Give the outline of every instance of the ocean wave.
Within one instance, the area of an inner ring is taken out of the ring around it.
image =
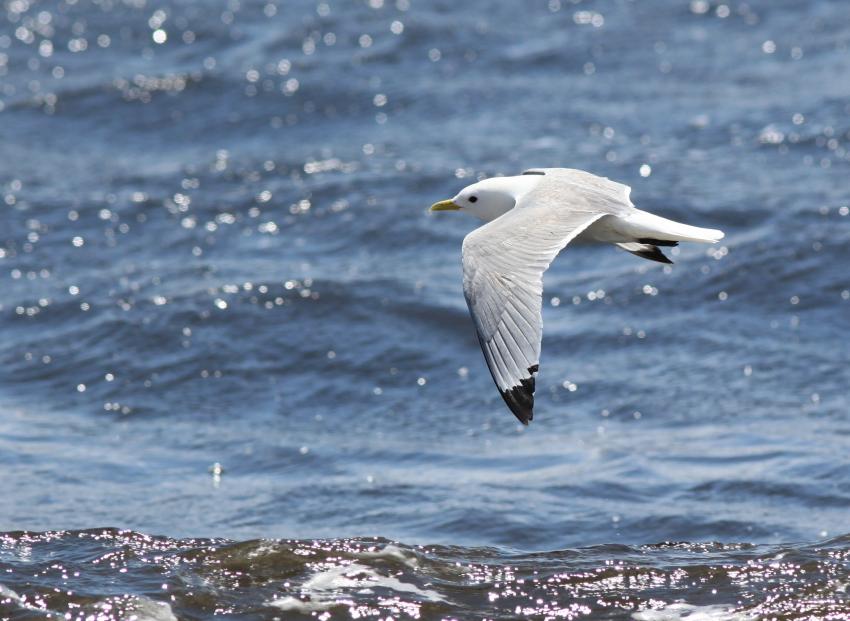
[[[92,613],[109,620],[134,615],[145,619],[206,618],[223,612],[258,619],[284,611],[288,618],[312,618],[317,612],[335,615],[389,615],[399,618],[439,619],[460,613],[497,619],[601,616],[612,619],[742,619],[840,615],[846,606],[846,536],[806,546],[757,546],[734,544],[672,542],[645,546],[608,545],[525,554],[502,549],[407,545],[382,539],[228,541],[195,539],[177,540],[112,529],[42,533],[11,532],[0,535],[0,566],[4,571],[0,608],[13,615],[25,612],[47,614]]]

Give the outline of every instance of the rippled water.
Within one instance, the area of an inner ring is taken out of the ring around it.
[[[818,618],[845,613],[850,496],[848,389],[850,382],[850,150],[850,24],[844,2],[560,1],[513,3],[370,0],[366,2],[139,0],[4,0],[0,6],[0,500],[0,617],[55,615],[152,618],[348,616],[494,618]],[[570,248],[545,276],[545,332],[535,421],[523,430],[504,407],[483,362],[460,291],[460,240],[476,223],[456,214],[428,215],[426,207],[477,178],[537,166],[576,166],[629,183],[637,206],[679,220],[728,232],[721,246],[682,245],[669,268],[608,248]]]
[[[0,538],[0,568],[5,569],[5,586],[0,587],[0,604],[18,615],[88,619],[131,618],[142,619],[210,618],[224,615],[239,618],[331,619],[391,618],[594,619],[631,618],[640,621],[661,621],[676,619],[737,621],[754,618],[845,619],[850,600],[847,591],[850,550],[847,537],[806,546],[778,546],[708,543],[670,543],[647,545],[610,544],[540,553],[518,553],[502,549],[447,546],[406,546],[378,538],[304,541],[254,540],[235,543],[224,540],[175,540],[114,529],[41,534],[9,533]]]

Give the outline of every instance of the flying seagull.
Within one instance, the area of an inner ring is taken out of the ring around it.
[[[630,199],[630,187],[581,170],[560,168],[529,169],[518,176],[490,178],[468,186],[451,199],[432,204],[431,211],[460,211],[469,213],[487,222],[464,237],[462,249],[463,289],[485,359],[498,389],[513,414],[526,426],[533,417],[535,377],[538,370],[542,335],[542,275],[560,250],[573,240],[613,244],[637,256],[664,263],[672,263],[659,247],[675,246],[681,241],[713,243],[725,237],[722,231],[685,225],[635,208]]]

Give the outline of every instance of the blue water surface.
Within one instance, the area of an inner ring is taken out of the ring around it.
[[[6,0],[0,14],[0,531],[118,527],[171,536],[329,538],[374,535],[408,542],[532,551],[602,544],[650,544],[665,541],[812,542],[847,533],[850,504],[850,270],[850,23],[845,2],[659,0],[486,2],[391,1]],[[539,166],[579,167],[630,184],[636,206],[691,224],[723,229],[728,236],[717,246],[681,245],[670,268],[609,248],[568,248],[545,276],[543,347],[535,421],[523,430],[503,405],[481,356],[461,292],[460,244],[476,223],[459,214],[428,214],[427,207],[477,179]]]

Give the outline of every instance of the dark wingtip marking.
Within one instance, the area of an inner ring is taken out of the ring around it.
[[[631,252],[640,257],[666,264],[673,264],[673,261],[663,254],[657,246],[652,246],[651,249]]]
[[[679,242],[670,240],[662,240],[650,238],[641,238],[636,241],[644,244],[659,246],[672,247],[678,246]]]
[[[538,364],[534,364],[528,368],[528,372],[532,374],[538,372],[539,368],[539,366]]]
[[[522,175],[543,175],[547,174],[543,171],[537,170],[528,170],[523,172],[522,171]]]
[[[533,418],[534,397],[535,385],[535,377],[521,379],[519,385],[507,390],[501,392],[502,397],[512,412],[522,424],[527,425]],[[536,370],[537,365],[533,365],[533,367]]]

